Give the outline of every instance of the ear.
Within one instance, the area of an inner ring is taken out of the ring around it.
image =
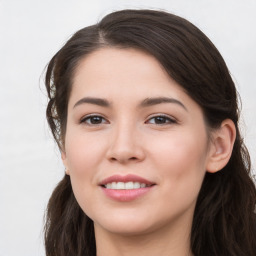
[[[211,142],[206,170],[211,173],[214,173],[220,170],[225,167],[229,160],[231,156],[236,136],[236,128],[232,120],[228,119],[227,119],[222,122],[221,126],[217,130],[213,132],[211,140]]]
[[[65,171],[65,172],[68,176],[70,173],[69,174],[69,169],[67,164],[67,160],[66,153],[65,151],[61,151],[61,158],[66,170]]]

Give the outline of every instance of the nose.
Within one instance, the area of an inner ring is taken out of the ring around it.
[[[131,125],[130,126],[126,125],[120,125],[117,127],[113,128],[113,130],[110,139],[109,137],[110,144],[109,142],[109,147],[107,153],[107,157],[109,161],[113,162],[117,162],[123,164],[133,163],[143,161],[145,157],[145,151],[142,144],[141,137],[139,133],[135,127]]]

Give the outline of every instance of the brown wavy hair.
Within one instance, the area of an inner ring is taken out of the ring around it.
[[[249,155],[239,131],[238,122],[239,117],[238,94],[227,67],[221,55],[209,39],[196,27],[188,21],[182,18],[166,12],[150,10],[123,10],[109,14],[95,25],[83,28],[74,34],[67,42],[54,56],[48,64],[45,81],[49,99],[47,110],[47,119],[53,135],[60,149],[64,149],[67,118],[67,108],[74,72],[81,59],[101,47],[134,48],[147,52],[156,58],[170,75],[201,107],[203,111],[206,125],[210,129],[218,128],[224,119],[230,119],[234,122],[236,129],[236,138],[230,160],[222,170],[214,174],[206,173],[196,204],[191,233],[191,248],[194,256],[256,256],[256,222],[254,210],[256,201],[256,189],[250,175],[251,166]],[[50,199],[46,214],[45,233],[46,256],[96,256],[96,248],[93,223],[80,208],[73,193],[69,176],[65,175],[55,189]]]

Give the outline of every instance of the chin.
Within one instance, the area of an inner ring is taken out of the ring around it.
[[[104,219],[100,218],[98,220],[94,220],[95,226],[108,232],[127,236],[132,235],[137,235],[144,234],[150,232],[154,230],[155,226],[150,220],[150,218],[148,218],[144,215],[145,216],[139,216],[135,214],[131,215],[126,215],[122,214],[122,215],[117,213],[116,215],[106,216],[105,214]]]
[[[123,224],[119,223],[113,224],[112,222],[112,225],[105,225],[100,227],[104,229],[106,230],[104,231],[118,235],[127,236],[135,236],[144,235],[153,231],[154,229],[151,227],[147,225],[142,225],[140,222],[140,226],[138,226],[135,224]]]

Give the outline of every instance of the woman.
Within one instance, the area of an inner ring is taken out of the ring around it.
[[[66,170],[65,176],[55,189],[49,202],[45,230],[45,246],[47,256],[68,255],[80,256],[89,255],[144,255],[245,256],[253,256],[256,252],[255,236],[256,232],[254,210],[256,198],[255,186],[250,177],[250,158],[239,132],[238,119],[237,92],[224,61],[218,51],[206,36],[192,24],[182,18],[164,12],[148,10],[123,10],[108,15],[97,24],[78,31],[50,61],[46,75],[46,86],[49,98],[47,118],[54,137],[59,147]]]

